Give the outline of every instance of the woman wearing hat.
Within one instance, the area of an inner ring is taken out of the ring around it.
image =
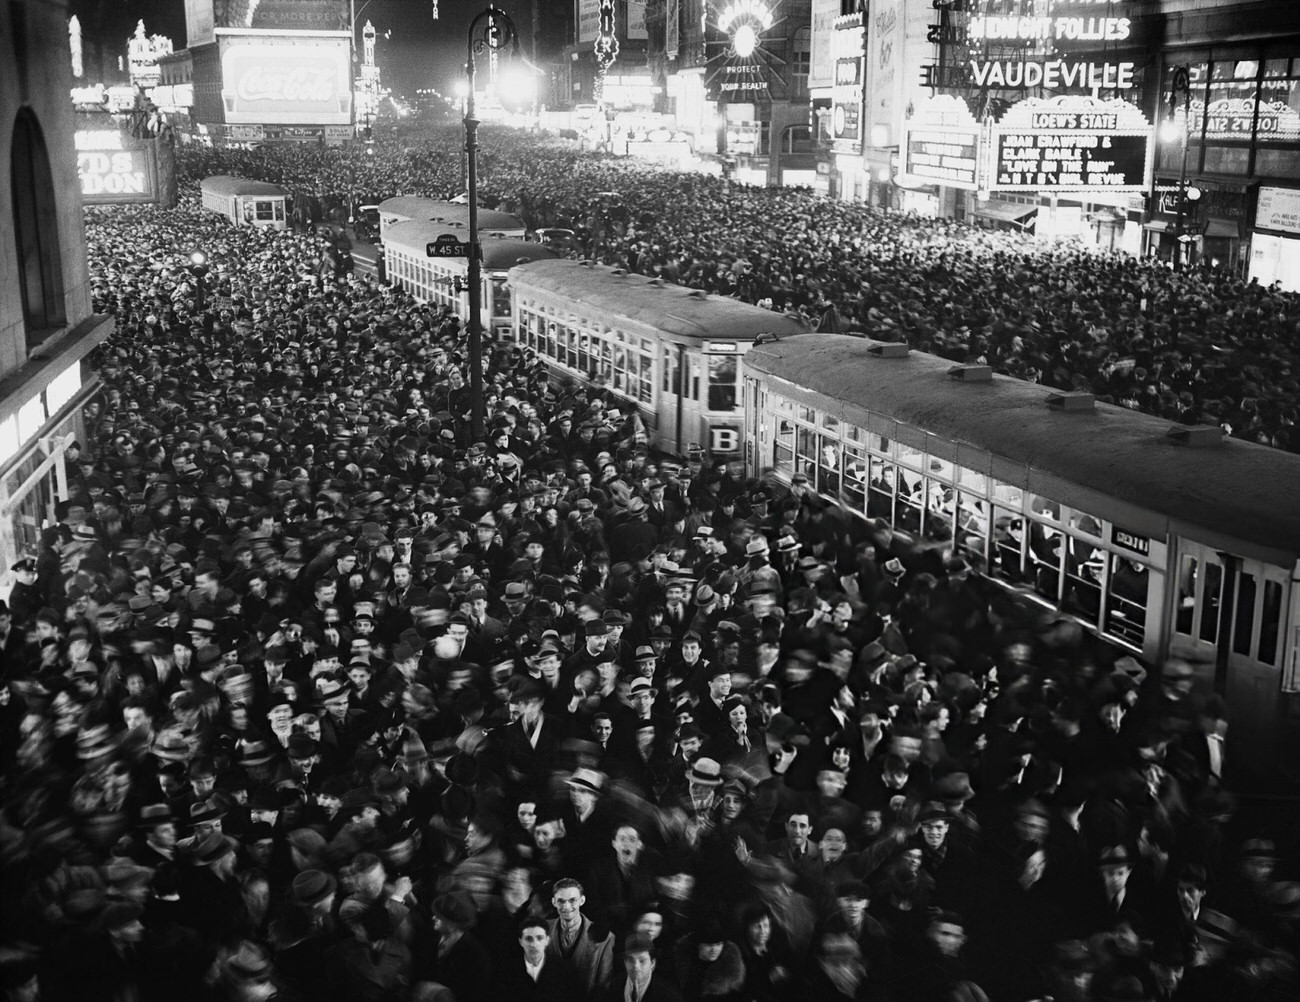
[[[704,746],[702,754],[725,765],[732,764],[742,765],[766,756],[766,744],[762,728],[751,720],[748,699],[738,694],[730,694],[721,703],[721,715],[725,724],[714,732]]]

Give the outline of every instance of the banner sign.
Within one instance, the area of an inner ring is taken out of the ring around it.
[[[1261,187],[1259,191],[1255,224],[1256,228],[1295,233],[1300,233],[1300,189],[1269,187]]]
[[[822,88],[832,86],[833,63],[832,42],[836,19],[840,16],[840,0],[812,0],[812,25],[810,45],[810,61],[807,87],[811,89]]]
[[[1071,191],[1101,189],[1119,192],[1147,190],[1152,167],[1152,129],[1139,108],[1124,101],[1065,96],[1048,99],[1032,98],[1016,103],[991,130],[989,191]]]
[[[904,120],[900,143],[902,158],[900,166],[900,183],[905,185],[932,183],[968,190],[977,190],[980,149],[980,126],[962,99],[951,95],[941,95],[924,100],[916,109],[912,117]]]

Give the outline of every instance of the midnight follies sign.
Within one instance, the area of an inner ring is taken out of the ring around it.
[[[1147,190],[1152,164],[1152,130],[1139,108],[1119,99],[1104,101],[1089,97],[1060,97],[1049,99],[1032,98],[1015,104],[992,129],[989,146],[988,183],[989,190],[1018,191],[1061,191],[1102,190],[1136,192]]]

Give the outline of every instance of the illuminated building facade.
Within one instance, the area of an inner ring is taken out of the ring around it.
[[[7,246],[0,252],[0,595],[8,591],[8,569],[18,556],[34,551],[42,529],[56,521],[55,503],[67,498],[66,451],[73,442],[85,442],[83,410],[99,389],[98,378],[85,361],[90,351],[113,331],[113,319],[92,314],[74,130],[74,111],[68,95],[73,83],[71,49],[52,40],[68,38],[66,4],[44,0],[0,6],[0,119],[7,124],[0,132],[0,234]]]
[[[811,88],[822,150],[817,179],[820,190],[839,197],[1007,227],[1188,263],[1206,259],[1260,280],[1300,288],[1300,4],[1287,0],[813,0]],[[862,103],[858,128],[853,128],[860,80]]]
[[[348,0],[261,0],[257,2],[186,0],[187,44],[191,69],[193,102],[191,114],[195,139],[212,145],[272,142],[340,144],[352,139],[354,87]]]
[[[674,115],[678,128],[693,136],[697,152],[716,152],[736,178],[747,183],[813,185],[815,162],[809,119],[809,75],[811,55],[811,0],[664,0],[661,23],[657,17],[650,22],[663,30],[653,34],[651,65],[662,66],[666,102],[664,110]]]

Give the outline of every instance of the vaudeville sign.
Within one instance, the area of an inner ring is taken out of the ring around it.
[[[1140,192],[1148,190],[1153,151],[1152,128],[1138,107],[1119,99],[1103,100],[1086,96],[1062,96],[1048,99],[1032,98],[1014,104],[992,128],[988,152],[988,190],[1057,191],[1106,190],[1117,192]]]

